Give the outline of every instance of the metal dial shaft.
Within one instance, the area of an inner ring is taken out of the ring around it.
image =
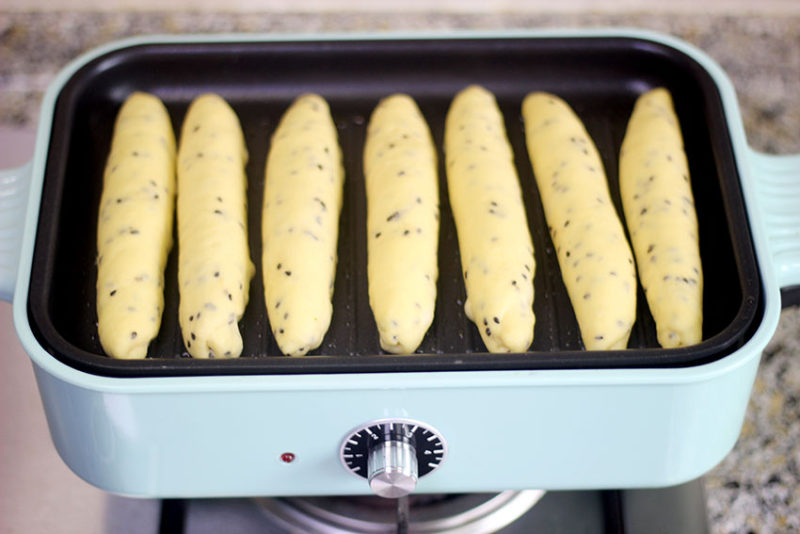
[[[418,470],[416,452],[413,445],[407,442],[389,439],[377,444],[370,450],[367,463],[369,484],[374,493],[382,497],[395,498],[407,495],[415,489],[418,477]]]

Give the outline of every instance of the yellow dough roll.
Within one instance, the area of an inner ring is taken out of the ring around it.
[[[306,94],[297,98],[285,113],[273,135],[267,161],[262,226],[263,255],[262,260],[266,305],[272,331],[281,351],[286,355],[300,356],[320,345],[329,327],[332,315],[332,299],[337,259],[337,242],[344,176],[336,130],[327,102],[318,95]]]
[[[416,350],[433,321],[436,297],[439,204],[436,151],[425,119],[412,98],[398,93],[382,100],[374,110],[368,127],[364,153],[364,171],[367,200],[367,232],[369,299],[380,336],[381,347],[388,352],[409,354]]]
[[[524,99],[522,107],[528,150],[550,234],[555,247],[562,277],[575,313],[585,348],[591,350],[625,349],[627,345],[636,314],[636,276],[633,258],[622,224],[612,202],[602,162],[595,146],[581,121],[565,101],[549,93],[531,93]]]
[[[238,118],[232,108],[218,95],[206,94],[196,98],[190,106],[183,124],[178,154],[178,193],[177,208],[179,255],[178,273],[180,297],[179,317],[184,343],[190,355],[197,358],[228,358],[241,356],[243,344],[238,325],[248,301],[250,280],[255,270],[248,249],[246,179],[244,169],[248,156]]]
[[[625,216],[637,261],[639,275],[651,313],[656,323],[658,340],[661,346],[668,348],[692,345],[700,342],[702,335],[702,309],[703,279],[698,239],[698,227],[687,162],[679,123],[674,111],[671,96],[665,88],[657,88],[640,96],[636,103],[622,144],[620,156],[620,187]]]
[[[164,269],[172,241],[175,181],[175,140],[169,116],[162,102],[153,95],[137,92],[127,98],[117,116],[109,155],[105,169],[98,221],[97,245],[98,249],[97,306],[99,339],[105,352],[114,358],[132,359],[145,358],[149,344],[157,335],[160,327],[164,301]]]
[[[457,94],[448,112],[445,127],[445,146],[448,192],[456,227],[466,292],[465,313],[478,327],[484,343],[490,352],[523,352],[531,345],[534,333],[533,282],[535,267],[532,243],[511,147],[506,136],[504,121],[493,94],[479,86],[470,86]]]

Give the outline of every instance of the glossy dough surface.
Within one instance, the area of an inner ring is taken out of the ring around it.
[[[368,127],[364,153],[364,170],[367,200],[367,230],[369,298],[379,333],[381,347],[388,352],[409,354],[416,350],[433,320],[436,300],[437,260],[439,220],[439,205],[436,151],[425,119],[412,98],[398,93],[386,98],[379,103],[373,113]]]
[[[183,123],[178,154],[178,189],[177,210],[179,253],[178,276],[180,296],[179,317],[184,343],[190,355],[197,358],[228,358],[241,356],[243,345],[238,325],[248,301],[250,280],[255,270],[248,252],[246,178],[244,169],[248,156],[239,122],[234,110],[219,96],[207,93],[195,99],[190,106]]]
[[[470,86],[457,94],[447,114],[445,129],[445,149],[448,191],[457,231],[462,268],[466,291],[465,313],[477,326],[484,343],[490,352],[524,352],[531,345],[534,333],[533,282],[535,267],[532,243],[511,147],[506,136],[504,121],[493,94],[479,86]]]
[[[625,216],[637,261],[640,280],[645,291],[649,307],[656,324],[658,341],[665,348],[679,347],[700,343],[702,336],[702,311],[703,277],[699,249],[697,220],[688,167],[680,127],[669,92],[663,88],[658,88],[641,95],[636,103],[627,128],[620,155],[620,187]]]
[[[169,116],[162,102],[153,95],[137,92],[128,97],[117,115],[111,147],[104,174],[104,182],[99,212],[97,242],[98,252],[97,305],[99,338],[105,352],[114,358],[139,359],[146,356],[149,343],[158,335],[164,303],[164,269],[172,241],[175,181],[175,140]]]
[[[636,274],[632,255],[623,227],[612,202],[602,162],[595,146],[579,118],[562,99],[548,93],[531,93],[524,99],[522,108],[528,150],[549,229],[557,254],[562,277],[575,313],[585,348],[589,350],[626,349],[636,314]]]
[[[266,304],[271,328],[281,351],[287,355],[300,356],[320,345],[329,327],[332,315],[332,300],[337,259],[337,244],[344,175],[336,130],[327,102],[317,94],[299,96],[285,113],[273,135],[267,161],[262,226],[263,255],[262,260]]]

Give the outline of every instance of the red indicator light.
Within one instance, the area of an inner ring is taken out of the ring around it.
[[[294,461],[295,459],[295,454],[290,452],[286,452],[282,454],[281,453],[280,460],[286,463],[290,463]]]

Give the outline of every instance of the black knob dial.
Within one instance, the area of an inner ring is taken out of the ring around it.
[[[446,445],[441,435],[429,426],[414,421],[402,419],[388,419],[374,421],[361,426],[350,432],[341,445],[340,454],[342,462],[348,470],[357,475],[368,479],[371,488],[379,495],[387,497],[397,497],[408,494],[415,488],[417,479],[435,470],[443,462],[446,452]]]

